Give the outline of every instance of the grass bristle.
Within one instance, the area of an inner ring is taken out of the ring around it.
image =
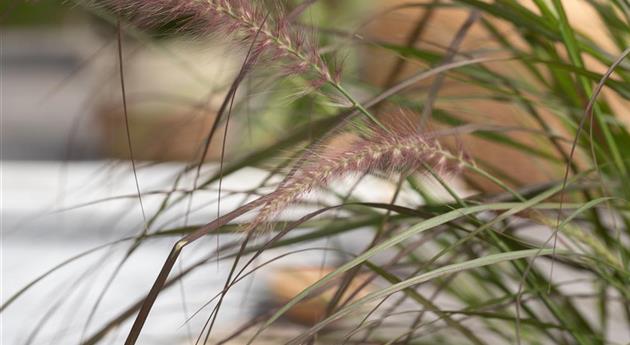
[[[367,135],[355,139],[347,148],[340,150],[330,147],[323,146],[311,154],[309,161],[302,165],[299,170],[282,181],[277,189],[265,197],[265,201],[255,219],[247,226],[246,231],[253,231],[270,220],[285,209],[293,202],[311,190],[327,186],[333,180],[337,180],[352,174],[363,174],[377,172],[382,172],[386,174],[401,173],[408,173],[430,167],[442,173],[454,172],[458,170],[462,155],[454,155],[444,149],[437,140],[428,138],[424,135],[415,131],[398,129],[394,131],[385,132],[379,129],[371,129]]]
[[[338,82],[331,72],[321,57],[314,37],[303,28],[296,27],[289,19],[282,6],[275,6],[275,11],[263,10],[258,2],[243,0],[143,0],[139,1],[111,0],[109,3],[115,11],[139,26],[145,28],[156,27],[171,22],[178,22],[179,30],[200,34],[227,34],[236,43],[246,47],[254,43],[253,55],[267,56],[276,65],[278,60],[284,61],[284,71],[288,74],[310,75],[314,85]]]

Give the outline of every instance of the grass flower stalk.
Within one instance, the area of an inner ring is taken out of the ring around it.
[[[391,131],[384,132],[380,128],[371,131],[368,136],[356,140],[348,148],[339,152],[324,148],[313,154],[313,158],[294,174],[288,176],[280,184],[276,190],[266,196],[258,214],[245,230],[253,231],[270,220],[285,209],[296,200],[313,189],[324,187],[334,180],[353,174],[361,174],[374,172],[395,173],[406,173],[427,167],[434,167],[439,171],[445,172],[456,170],[458,166],[454,161],[461,161],[463,157],[454,155],[447,151],[435,140],[429,139],[425,136],[412,131],[407,132]]]
[[[164,23],[175,22],[182,31],[190,31],[201,34],[208,33],[223,33],[235,39],[239,43],[249,45],[254,43],[254,54],[269,57],[272,62],[283,61],[285,74],[306,76],[316,88],[328,83],[353,105],[352,106],[384,130],[387,129],[342,86],[339,79],[340,71],[332,73],[320,55],[315,40],[301,29],[292,24],[285,11],[281,10],[265,12],[252,0],[157,0],[145,1],[112,0],[111,3],[116,11],[143,27],[158,27]]]

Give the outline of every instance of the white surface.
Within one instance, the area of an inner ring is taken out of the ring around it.
[[[72,256],[99,245],[138,233],[143,227],[142,214],[138,206],[134,180],[128,162],[117,163],[104,161],[63,164],[51,162],[4,162],[2,166],[2,298],[3,302],[26,284],[44,272]],[[129,241],[84,257],[50,276],[36,285],[1,314],[3,323],[2,344],[23,344],[42,317],[59,302],[63,303],[41,330],[33,344],[77,343],[90,310],[111,274],[129,247]],[[146,294],[177,236],[147,241],[128,260],[108,291],[95,316],[88,335],[131,303]],[[172,344],[174,338],[179,340],[187,334],[187,327],[181,327],[185,318],[182,304],[181,287],[175,286],[162,292],[143,333],[140,344]],[[249,316],[264,298],[265,269],[256,273],[254,285],[245,280],[230,291],[218,319],[218,330],[232,330]],[[183,288],[185,292],[188,315],[201,306],[222,288],[231,262],[225,261],[218,266],[213,262],[206,264],[184,280]],[[176,175],[184,166],[177,164],[163,164],[139,168],[138,175],[142,192],[169,190]],[[195,192],[189,224],[205,223],[216,217],[216,190]],[[258,185],[266,175],[262,170],[245,169],[224,179],[223,188],[227,191],[243,191]],[[372,194],[371,202],[387,202],[391,197],[393,185],[371,177],[358,194]],[[185,266],[212,252],[216,246],[216,238],[209,237],[186,249],[182,257]],[[321,264],[323,252],[315,250],[281,259],[273,265]],[[187,202],[183,202],[166,213],[152,230],[160,228],[171,219],[175,219],[165,228],[182,226]],[[162,199],[162,195],[145,195],[143,200],[147,216],[154,214]],[[359,231],[348,244],[346,250],[360,250],[369,241],[369,236],[361,236]],[[243,201],[244,196],[223,198],[221,210],[232,210]],[[190,323],[194,335],[211,310],[206,309]],[[260,258],[259,263],[299,247],[268,251]],[[324,247],[331,244],[323,241],[310,243],[300,248]],[[183,178],[181,188],[188,189],[193,184],[191,175]],[[131,325],[127,324],[117,334],[123,337]],[[233,240],[236,236],[222,236],[221,243]],[[203,169],[202,176],[209,176],[209,169]],[[328,260],[334,260],[335,254],[327,253]],[[87,203],[86,206],[59,211]],[[384,195],[375,196],[375,190]],[[85,272],[86,278],[79,280]]]

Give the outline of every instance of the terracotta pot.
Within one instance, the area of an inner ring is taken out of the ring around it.
[[[275,271],[270,278],[269,285],[274,303],[280,306],[285,304],[295,296],[333,270],[332,268],[311,267],[298,267],[294,268],[285,268]],[[336,291],[340,281],[341,280],[337,279],[318,290],[319,293],[304,300],[294,306],[287,312],[286,317],[290,320],[294,322],[306,325],[312,325],[324,319],[326,315],[326,310]],[[342,301],[347,300],[351,293],[362,285],[367,278],[367,275],[359,274],[352,282],[342,297]],[[367,288],[363,288],[360,293],[353,297],[353,300],[364,296],[371,291],[369,284]]]
[[[199,159],[206,139],[227,89],[239,67],[238,60],[234,58],[239,52],[214,41],[193,41],[178,38],[156,43],[161,49],[124,41],[124,66],[129,124],[135,159],[155,161],[189,161]],[[105,153],[111,157],[128,159],[129,153],[116,60],[109,58],[98,66],[103,72],[103,85],[99,94],[100,109],[97,114],[104,136]],[[224,130],[222,125],[216,132],[205,160],[218,160],[220,156]],[[232,148],[234,135],[228,135],[227,149]],[[237,131],[240,126],[233,120],[230,125],[230,130]],[[111,54],[101,54],[107,57]]]

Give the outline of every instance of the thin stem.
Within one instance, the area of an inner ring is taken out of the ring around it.
[[[366,116],[382,129],[389,133],[391,131],[385,127],[379,120],[364,107],[357,101],[355,100],[353,96],[338,83],[332,83],[331,81],[331,85],[337,90],[348,100],[352,103],[352,106],[356,108],[360,112]]]

